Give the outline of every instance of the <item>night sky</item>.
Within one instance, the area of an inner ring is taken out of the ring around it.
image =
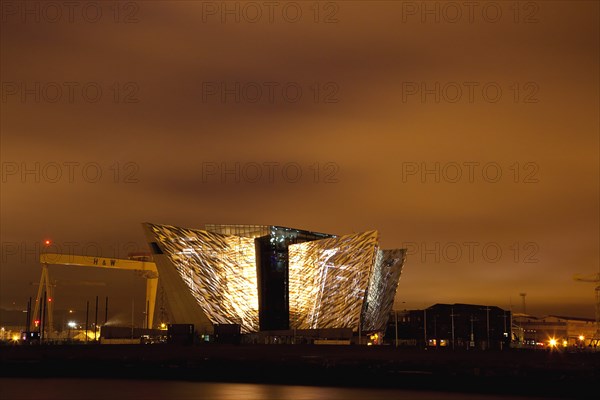
[[[45,239],[52,239],[53,249],[81,254],[125,257],[130,250],[146,251],[141,222],[150,222],[202,229],[205,223],[271,224],[337,234],[378,229],[383,248],[406,247],[409,252],[397,292],[395,309],[422,308],[438,302],[487,304],[522,311],[520,292],[526,292],[527,313],[594,317],[594,284],[573,281],[574,273],[596,274],[599,264],[599,3],[594,1],[474,2],[472,9],[461,2],[193,2],[189,1],[77,2],[71,9],[61,3],[1,1],[1,157],[2,161],[0,307],[23,310],[29,296],[35,296],[40,269],[37,257]],[[141,311],[145,287],[141,278],[132,273],[53,266],[50,271],[56,282],[55,307],[81,309],[97,295],[111,297],[111,314],[127,319],[133,302]]]

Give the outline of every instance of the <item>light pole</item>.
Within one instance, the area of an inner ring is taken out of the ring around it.
[[[398,325],[397,310],[394,311],[395,315],[395,347],[398,347]]]
[[[474,335],[473,326],[474,318],[472,314],[470,320],[471,325],[470,323],[471,330],[470,335],[470,340],[469,347],[474,347]]]
[[[427,336],[427,318],[426,309],[425,307],[423,311],[424,313],[424,333],[425,349],[429,348],[428,347]]]
[[[523,314],[526,314],[526,302],[525,298],[527,294],[525,293],[520,293],[519,295],[521,296],[522,300],[522,309]]]
[[[454,321],[454,317],[455,315],[453,311],[453,306],[451,309],[451,320],[452,338],[452,349],[455,350],[455,334]]]
[[[486,306],[486,321],[487,337],[487,341],[486,350],[489,350],[490,346],[490,334],[489,317],[489,313],[490,309],[489,306]]]
[[[506,310],[503,310],[503,328],[504,326],[503,333],[503,339],[501,343],[501,350],[505,349],[504,348],[504,344],[506,343],[506,338],[509,337],[510,337],[508,332],[507,331],[507,326],[506,321],[507,317],[506,314]],[[509,344],[510,346],[510,342],[509,340]]]
[[[434,336],[435,348],[437,351],[438,345],[437,326],[437,315],[434,315]]]

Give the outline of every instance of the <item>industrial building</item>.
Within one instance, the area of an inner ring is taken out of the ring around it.
[[[515,314],[513,327],[518,346],[528,348],[569,347],[586,348],[591,347],[598,348],[597,329],[595,319],[574,317],[549,315],[541,318],[525,314]]]
[[[172,318],[179,323],[192,323],[200,334],[212,334],[216,325],[239,324],[243,333],[263,331],[322,329],[351,329],[356,332],[385,332],[405,257],[405,249],[382,250],[379,245],[377,230],[340,236],[277,226],[255,225],[206,225],[204,230],[146,223],[143,226]]]
[[[511,341],[511,312],[494,306],[463,304],[436,304],[422,310],[409,310],[393,312],[389,321],[386,336],[388,342],[403,346],[414,346],[431,348],[460,349],[494,349],[501,350],[509,348]]]

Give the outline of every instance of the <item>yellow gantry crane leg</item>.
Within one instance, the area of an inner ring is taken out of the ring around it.
[[[47,325],[47,332],[53,332],[53,295],[52,286],[50,283],[48,268],[48,264],[42,264],[42,271],[40,280],[33,314],[31,316],[31,328],[38,328],[34,322],[38,320],[40,325],[43,322],[46,327]],[[46,303],[46,310],[45,315],[40,316],[40,311],[43,310],[42,304]],[[40,331],[44,328],[40,326]],[[43,296],[45,290],[45,299]]]
[[[79,267],[93,267],[107,269],[135,271],[141,273],[146,280],[146,293],[147,315],[146,319],[148,329],[153,327],[153,321],[158,283],[158,271],[154,262],[112,258],[85,256],[81,256],[70,254],[44,253],[40,255],[40,262],[42,265],[42,276],[38,293],[33,320],[35,321],[39,312],[39,307],[42,300],[42,283],[45,282],[46,291],[49,297],[51,292],[48,273],[48,265],[67,265]],[[54,299],[48,302],[48,317],[49,327],[52,323],[52,304]]]
[[[146,312],[147,312],[147,328],[153,328],[153,321],[158,285],[158,277],[154,278],[150,278],[146,277],[146,301],[148,305]]]

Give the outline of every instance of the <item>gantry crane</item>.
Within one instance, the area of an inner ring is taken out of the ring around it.
[[[109,269],[135,271],[141,274],[146,280],[147,323],[150,329],[153,325],[153,320],[158,283],[158,271],[154,262],[150,261],[143,257],[139,257],[136,259],[123,259],[85,256],[81,256],[69,254],[44,253],[40,255],[40,262],[42,265],[42,271],[32,319],[33,326],[40,310],[41,303],[45,303],[47,308],[48,328],[51,333],[53,329],[53,286],[50,282],[48,269],[48,265],[67,265],[81,267],[93,267]],[[46,297],[42,298],[45,290]]]
[[[596,331],[592,340],[592,344],[600,344],[600,268],[598,273],[591,275],[582,275],[578,274],[574,276],[574,281],[596,283],[597,285],[595,288],[595,317]]]

